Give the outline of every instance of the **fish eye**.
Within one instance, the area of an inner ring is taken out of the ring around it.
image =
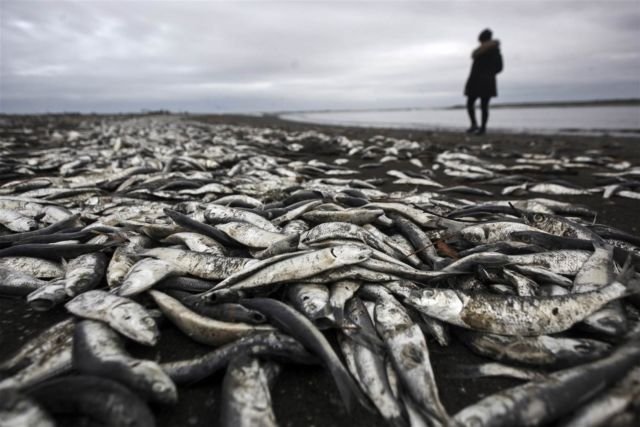
[[[589,353],[591,350],[591,346],[585,343],[580,343],[575,346],[574,345],[574,350],[578,352],[578,353],[585,354]]]
[[[481,417],[476,415],[466,420],[466,426],[471,427],[480,427],[484,425],[484,423]]]
[[[533,220],[536,222],[542,222],[544,220],[544,216],[541,214],[538,213],[533,215]]]
[[[155,392],[165,392],[168,388],[163,384],[159,382],[155,382],[152,386],[152,390]]]

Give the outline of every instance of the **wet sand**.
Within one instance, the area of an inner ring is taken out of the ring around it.
[[[491,144],[490,151],[495,155],[502,152],[506,156],[526,152],[546,153],[553,152],[558,156],[573,156],[584,154],[589,150],[600,150],[602,154],[640,165],[640,139],[628,138],[506,134],[490,134],[480,137],[472,137],[458,133],[392,129],[373,129],[315,125],[282,121],[274,117],[221,116],[188,116],[187,120],[196,120],[207,123],[218,123],[276,128],[291,131],[317,130],[326,134],[364,140],[379,135],[416,140],[425,147],[419,158],[428,169],[436,154],[447,149]],[[382,419],[361,409],[351,414],[346,413],[329,374],[320,367],[287,365],[276,383],[273,396],[277,421],[283,426],[370,426],[385,425]],[[444,404],[451,414],[487,395],[521,382],[516,380],[496,379],[453,379],[458,365],[480,363],[485,360],[470,353],[457,341],[447,348],[441,348],[434,340],[429,340],[431,359]],[[180,399],[176,406],[153,406],[158,426],[209,426],[217,424],[223,371],[207,380],[191,386],[179,388]],[[62,308],[43,313],[34,312],[20,299],[0,298],[0,360],[4,359],[44,328],[68,316]],[[598,222],[616,227],[631,233],[640,234],[640,201],[615,197],[607,200],[598,195],[592,196],[550,197],[586,205],[598,212]],[[166,361],[182,359],[206,351],[206,347],[192,342],[168,323],[163,323],[161,341],[156,349],[130,344],[128,348],[135,355]],[[331,145],[322,146],[309,142],[295,157],[302,159],[314,158],[331,163],[337,154]],[[406,159],[385,163],[384,168],[362,170],[360,178],[385,177],[385,170],[391,169],[419,171]],[[572,175],[543,175],[540,179],[563,179],[585,187],[594,186],[594,179],[588,170]],[[469,183],[437,173],[436,179],[446,185]],[[386,191],[411,190],[407,186],[387,185],[380,188]],[[348,166],[355,168],[364,161],[355,158]],[[499,187],[479,187],[489,190],[499,193]],[[476,197],[477,201],[492,199],[487,197]]]

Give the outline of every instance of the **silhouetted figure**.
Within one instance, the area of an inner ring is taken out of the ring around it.
[[[503,67],[502,57],[499,48],[499,40],[492,40],[492,33],[488,28],[480,33],[479,38],[480,46],[472,52],[472,56],[473,62],[470,74],[466,84],[464,93],[467,97],[467,110],[471,122],[471,126],[466,132],[480,135],[486,133],[486,127],[489,115],[489,102],[491,97],[497,96],[496,74],[502,71]],[[478,127],[475,112],[475,102],[480,97],[482,116],[482,122],[480,127]]]

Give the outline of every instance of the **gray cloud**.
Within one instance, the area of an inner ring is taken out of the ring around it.
[[[255,111],[324,108],[368,108],[459,104],[478,32],[489,26],[502,44],[506,70],[499,77],[500,101],[513,101],[610,97],[640,97],[640,52],[636,46],[640,35],[640,7],[637,1],[410,1],[179,1],[113,1],[3,0],[0,4],[0,112],[71,111],[119,111],[152,108],[199,111]]]

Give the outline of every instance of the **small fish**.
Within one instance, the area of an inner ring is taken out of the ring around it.
[[[78,294],[97,287],[104,275],[107,264],[107,258],[103,253],[99,252],[87,254],[74,258],[66,264],[65,279],[65,291],[69,297],[73,297]]]
[[[177,300],[165,294],[158,291],[151,290],[149,293],[152,297],[164,315],[168,317],[181,331],[194,340],[201,343],[214,346],[222,345],[247,335],[257,332],[271,331],[273,328],[266,325],[254,325],[243,323],[235,323],[225,322],[209,318],[198,314],[190,310]]]
[[[395,287],[392,291],[400,294],[406,302],[425,314],[452,324],[466,328],[492,333],[507,335],[531,336],[562,332],[596,311],[609,302],[640,291],[640,283],[633,283],[629,289],[617,280],[596,291],[562,296],[542,297],[525,297],[472,293],[447,289],[434,289],[406,290]]]
[[[24,296],[48,284],[47,281],[40,280],[28,274],[8,268],[0,267],[0,294],[9,295],[17,295]]]
[[[159,333],[155,322],[146,309],[139,304],[127,298],[111,294],[101,290],[92,290],[81,294],[65,304],[67,310],[78,317],[102,321],[108,324],[115,330],[127,337],[139,343],[152,346],[156,344],[159,337]]]
[[[320,250],[297,254],[267,266],[253,274],[230,285],[233,289],[251,289],[276,283],[299,281],[338,267],[357,264],[371,257],[371,250],[352,245],[343,245]],[[229,278],[219,283],[214,289],[226,288]]]
[[[297,363],[308,364],[314,364],[318,362],[316,358],[309,354],[301,344],[292,337],[276,331],[269,332],[258,332],[238,339],[209,352],[188,359],[165,363],[161,364],[163,370],[178,384],[191,384],[199,381],[213,374],[228,364],[230,360],[240,354],[245,354]]]
[[[277,426],[275,415],[273,410],[270,390],[281,369],[279,365],[270,361],[262,361],[252,356],[240,355],[229,362],[222,386],[221,425],[230,427]]]
[[[349,374],[325,337],[308,319],[290,307],[279,301],[267,298],[253,298],[240,301],[242,304],[262,312],[279,328],[292,335],[321,359],[333,378],[347,409],[351,411],[357,401],[366,408],[370,408],[367,399]]]
[[[143,255],[161,260],[173,267],[174,273],[183,274],[187,272],[194,276],[205,279],[223,279],[241,270],[256,261],[248,258],[228,257],[213,255],[206,253],[197,252],[186,250],[161,247],[144,250]],[[157,270],[167,270],[167,274],[169,274],[170,267],[166,266]]]
[[[121,286],[117,288],[118,295],[125,297],[129,297],[143,292],[153,287],[155,284],[168,277],[186,273],[176,265],[159,259],[149,258],[143,258],[131,267],[127,274],[124,278]]]
[[[553,421],[570,412],[593,396],[595,392],[616,381],[640,362],[640,342],[636,338],[616,349],[614,353],[604,359],[549,374],[545,380],[534,381],[490,395],[480,401],[465,408],[454,416],[454,421],[463,425],[486,426],[493,427],[523,425],[540,425]]]
[[[25,395],[12,389],[0,390],[0,424],[4,427],[55,427],[55,421],[37,402]]]
[[[413,322],[400,303],[386,291],[374,291],[377,296],[375,308],[375,327],[383,339],[396,372],[413,400],[417,403],[424,416],[446,425],[450,417],[441,402],[430,360],[426,340],[418,325]],[[367,285],[366,289],[372,289],[371,285]]]
[[[173,403],[177,401],[177,390],[173,383],[156,362],[148,360],[136,359],[127,354],[121,338],[108,326],[101,322],[90,320],[85,320],[77,323],[74,334],[73,345],[73,367],[82,374],[93,375],[116,380],[148,398],[163,403]]]
[[[71,413],[81,415],[95,420],[103,425],[122,426],[151,427],[155,426],[155,420],[153,414],[144,401],[124,386],[114,381],[94,376],[77,375],[53,379],[30,388],[27,394],[42,405],[46,411],[54,415]]]
[[[506,365],[499,363],[484,363],[479,365],[462,365],[456,366],[456,370],[449,376],[453,378],[471,378],[494,377],[503,377],[529,381],[530,380],[540,380],[545,378],[545,374],[539,371],[529,369],[525,369]]]

